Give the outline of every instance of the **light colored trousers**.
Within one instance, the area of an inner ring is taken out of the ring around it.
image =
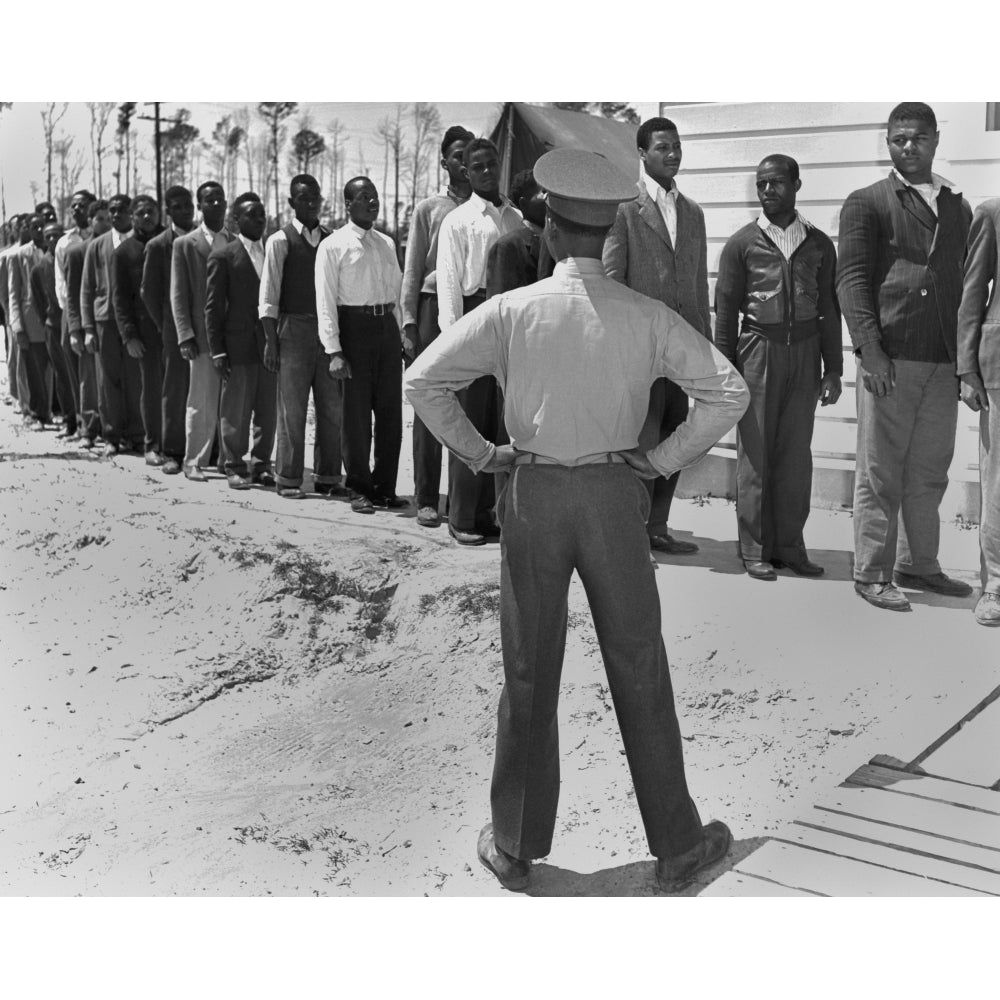
[[[983,592],[1000,593],[1000,388],[986,388],[990,409],[986,411],[980,411],[980,440],[979,455],[981,494],[980,541],[981,559],[981,579]]]
[[[858,366],[857,389],[858,432],[854,502],[855,580],[863,583],[890,582],[894,570],[924,576],[940,572],[938,553],[940,533],[939,507],[948,484],[948,471],[954,452],[958,403],[958,384],[954,364],[896,361],[896,385],[892,395],[879,398],[863,388],[862,369]]]
[[[200,350],[194,360],[190,361],[190,378],[185,421],[186,443],[184,462],[186,468],[197,467],[203,469],[209,465],[218,428],[221,387],[221,377],[214,365],[208,350]]]

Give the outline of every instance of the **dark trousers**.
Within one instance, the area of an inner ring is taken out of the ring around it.
[[[740,554],[745,561],[800,561],[808,557],[802,532],[810,511],[812,475],[811,442],[821,377],[820,339],[818,335],[792,345],[776,343],[752,333],[740,334],[737,365],[751,392],[751,405],[737,427],[737,514]]]
[[[84,435],[92,441],[101,434],[101,422],[99,404],[98,371],[97,355],[85,350],[78,358],[78,365],[80,380],[80,403],[83,420],[82,424]]]
[[[175,331],[171,337],[169,331],[163,336],[162,357],[161,420],[162,454],[181,463],[185,453],[185,428],[187,401],[190,384],[190,364],[180,354]]]
[[[145,452],[162,452],[163,351],[159,338],[146,331],[148,335],[143,337],[144,353],[141,359],[127,359],[134,362],[138,369],[140,389],[139,405],[141,422],[143,429],[143,444]]]
[[[440,483],[442,463],[442,446],[414,412],[413,425],[413,453],[415,500],[418,508],[428,506],[438,509],[440,496]],[[416,356],[420,355],[426,347],[436,339],[440,332],[438,321],[438,300],[435,294],[421,293],[418,304]]]
[[[569,583],[574,569],[579,573],[589,602],[650,851],[657,858],[681,853],[695,846],[702,837],[701,821],[686,784],[681,740],[661,626],[660,604],[645,529],[649,504],[647,492],[638,478],[624,464],[602,464],[569,468],[552,465],[517,465],[496,507],[501,526],[501,633],[505,680],[499,703],[496,751],[491,792],[492,818],[497,845],[512,856],[528,860],[545,856],[550,852],[559,792],[558,698],[567,627]]]
[[[15,400],[19,400],[19,394],[17,380],[17,347],[16,338],[12,330],[8,319],[5,324],[5,340],[8,375],[8,390],[11,397]],[[3,309],[7,310],[7,304],[3,303]]]
[[[229,376],[223,381],[220,400],[221,451],[226,475],[251,476],[271,469],[271,457],[275,442],[277,419],[277,374],[270,372],[259,361],[245,364],[232,364]],[[251,425],[253,442],[249,469],[245,457],[250,446]]]
[[[472,472],[464,462],[449,453],[449,486],[448,519],[453,529],[470,533],[490,527],[493,520],[491,511],[495,503],[495,487],[493,474]],[[493,377],[484,375],[456,394],[462,408],[474,426],[488,441],[497,442],[500,425],[500,408],[498,404],[498,385]],[[470,296],[463,299],[463,314],[468,313],[486,300],[481,296]]]
[[[141,375],[138,361],[128,355],[120,336],[117,324],[109,320],[104,322],[98,321],[98,347],[97,364],[98,404],[101,420],[103,437],[111,444],[136,443],[144,440],[141,407]]]
[[[319,337],[316,317],[288,314],[280,317],[278,325],[279,352],[277,434],[275,477],[279,487],[299,487],[303,484],[305,436],[309,395],[312,390],[315,415],[315,438],[313,458],[314,483],[335,484],[341,474],[341,418],[343,390],[341,381],[329,376],[329,361]]]
[[[72,380],[69,364],[64,354],[60,329],[46,323],[46,349],[52,371],[55,395],[64,418],[65,427],[68,432],[75,433],[77,426],[77,409],[72,387]]]
[[[66,312],[63,312],[60,334],[60,344],[68,373],[70,384],[70,390],[73,402],[73,411],[75,415],[75,426],[82,428],[84,424],[80,400],[80,381],[79,358],[71,348]]]
[[[343,400],[342,437],[346,487],[371,498],[395,496],[402,437],[402,361],[400,332],[396,319],[391,313],[383,316],[360,315],[340,310],[339,316],[341,343],[344,354],[351,367],[351,378],[344,381]],[[374,443],[374,463],[370,465]]]
[[[52,418],[49,389],[50,373],[50,364],[47,347],[44,341],[30,341],[28,347],[18,346],[17,355],[17,379],[19,386],[19,401],[25,414],[44,423],[50,423]]]
[[[662,377],[654,382],[650,391],[650,402],[646,420],[640,432],[638,446],[645,450],[652,449],[684,422],[688,415],[689,400],[678,385]],[[647,529],[649,536],[666,534],[671,504],[680,473],[676,472],[669,477],[660,477],[644,481],[651,500],[651,506]]]

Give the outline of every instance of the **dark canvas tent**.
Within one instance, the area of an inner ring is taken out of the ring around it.
[[[510,102],[505,105],[501,116],[490,137],[499,150],[502,165],[501,190],[508,191],[511,178],[521,170],[532,168],[539,157],[550,149],[569,147],[600,153],[618,166],[628,177],[638,180],[639,172],[635,138],[636,126],[589,114],[521,103]]]

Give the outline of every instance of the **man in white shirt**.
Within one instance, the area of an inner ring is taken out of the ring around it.
[[[407,372],[406,391],[415,409],[444,444],[477,471],[513,470],[497,507],[501,526],[501,633],[505,683],[500,699],[491,799],[492,821],[480,833],[477,856],[507,889],[527,889],[531,861],[550,853],[559,793],[558,693],[566,637],[568,588],[573,571],[578,572],[588,596],[650,851],[657,859],[656,876],[661,889],[674,892],[727,852],[732,835],[720,821],[703,825],[687,788],[680,735],[661,628],[661,613],[645,528],[649,497],[640,480],[680,470],[698,460],[742,415],[750,398],[743,380],[707,340],[668,307],[606,278],[600,255],[618,203],[636,197],[630,181],[599,154],[557,148],[535,164],[535,177],[549,195],[545,237],[557,265],[552,277],[492,298],[433,343]],[[678,430],[648,452],[637,445],[653,379],[669,375],[699,402]],[[455,400],[458,389],[484,374],[494,375],[504,389],[506,425],[513,445],[497,447],[476,431]]]
[[[355,177],[345,185],[344,196],[349,222],[319,245],[314,268],[320,339],[330,360],[329,374],[343,382],[342,442],[347,487],[355,492],[351,508],[360,513],[373,513],[376,505],[391,508],[407,507],[407,502],[395,494],[402,435],[402,406],[401,389],[402,353],[399,298],[402,278],[393,240],[373,227],[379,211],[379,196],[373,183],[366,177]],[[374,418],[374,466],[370,465]]]
[[[442,222],[438,241],[437,272],[440,329],[444,332],[460,318],[486,300],[487,269],[490,250],[502,235],[522,229],[521,213],[499,191],[500,165],[496,148],[490,140],[479,138],[468,143],[464,152],[465,170],[473,190],[469,200],[448,214]],[[492,512],[495,499],[493,477],[473,472],[452,454],[449,459],[449,496],[448,511],[449,531],[458,543],[464,545],[483,545],[488,533],[496,534]],[[495,380],[489,376],[476,381],[459,395],[460,403],[475,427],[488,439],[495,440],[500,421]]]

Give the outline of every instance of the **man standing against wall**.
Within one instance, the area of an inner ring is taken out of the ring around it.
[[[830,238],[807,222],[796,210],[796,196],[801,186],[797,161],[779,153],[765,158],[756,169],[756,192],[763,211],[757,220],[740,229],[727,243],[721,256],[716,291],[715,344],[745,378],[751,394],[751,406],[737,427],[737,514],[740,552],[748,574],[755,579],[775,580],[775,568],[786,567],[801,576],[820,576],[825,570],[809,559],[802,532],[810,509],[812,474],[811,442],[817,399],[826,407],[840,398],[842,369],[841,324],[835,293],[836,252]]]
[[[401,305],[403,324],[403,347],[405,359],[410,363],[439,335],[436,263],[440,225],[445,216],[469,199],[472,189],[464,169],[464,149],[475,136],[462,126],[452,126],[446,131],[441,144],[441,165],[448,175],[448,187],[442,192],[416,204],[410,223],[402,280]],[[416,520],[421,526],[434,527],[440,523],[438,508],[439,504],[442,450],[440,444],[427,429],[420,418],[414,413],[413,428],[414,497],[417,508]]]
[[[637,133],[637,146],[644,173],[637,200],[622,204],[604,249],[604,262],[608,275],[641,293],[661,301],[684,318],[707,339],[711,337],[707,268],[707,244],[703,211],[695,202],[679,192],[674,178],[681,164],[682,148],[676,125],[671,120],[657,117],[641,123]],[[683,423],[688,413],[688,397],[668,379],[658,379],[651,388],[649,411],[640,438],[640,447],[651,447]],[[698,552],[697,544],[673,538],[667,530],[670,510],[679,475],[647,482],[652,502],[647,530],[652,548],[674,556]]]
[[[949,183],[931,170],[940,135],[933,110],[924,103],[912,102],[899,104],[889,115],[886,141],[893,168],[887,178],[847,196],[840,215],[837,293],[858,358],[858,429],[854,504],[855,590],[872,606],[906,612],[911,606],[897,585],[952,596],[968,596],[972,588],[943,574],[938,559],[941,503],[954,450],[958,402],[956,371],[957,314],[962,293],[962,273],[972,209]]]

